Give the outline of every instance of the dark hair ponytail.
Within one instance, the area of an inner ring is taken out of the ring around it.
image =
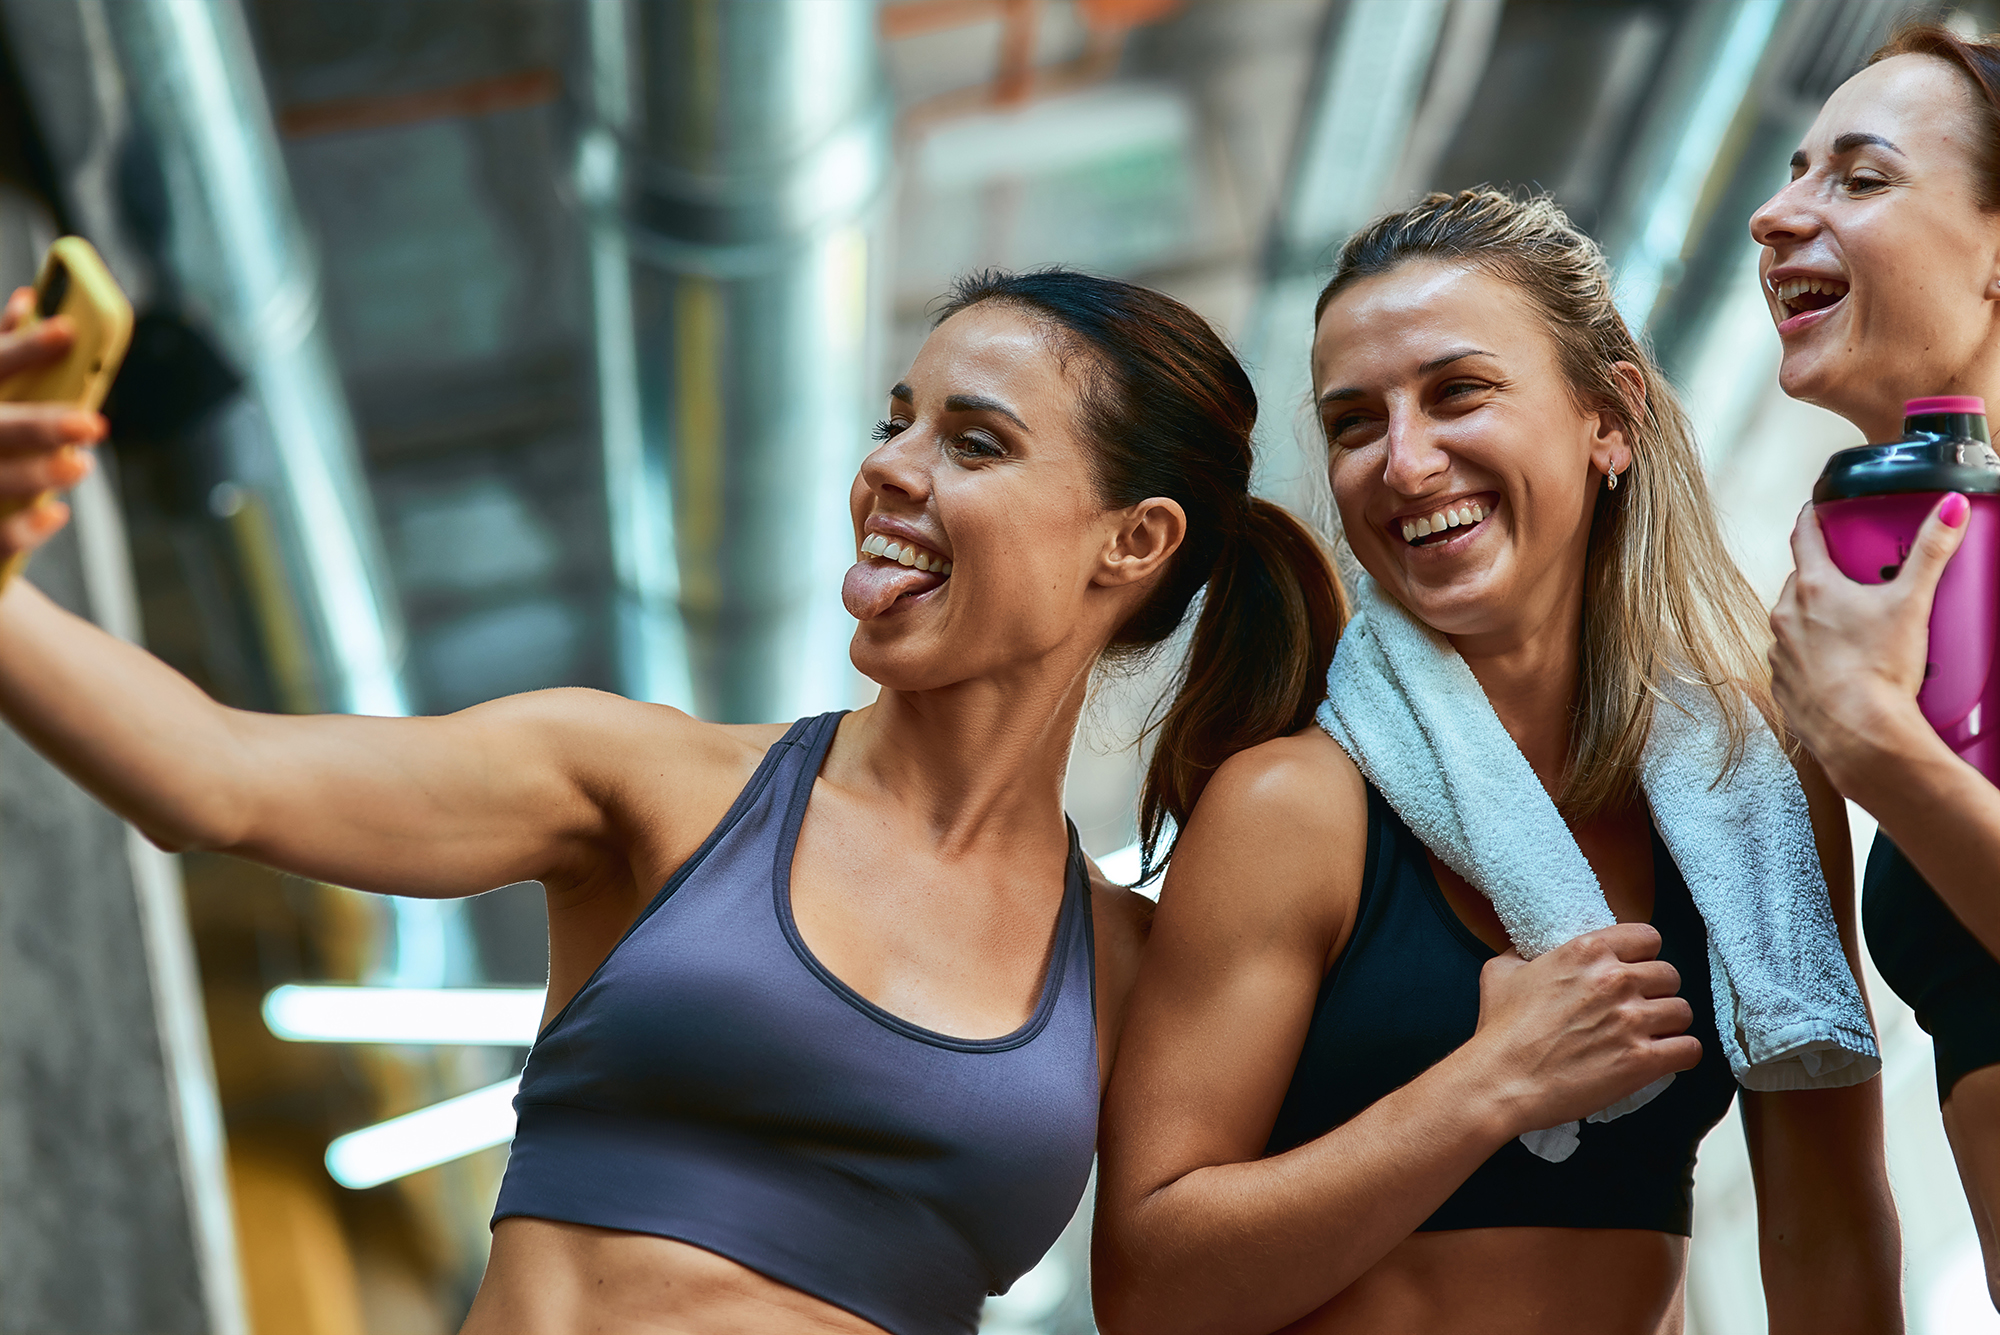
[[[1168,821],[1183,825],[1214,770],[1232,754],[1307,726],[1325,692],[1326,674],[1348,612],[1343,590],[1320,542],[1286,508],[1260,498],[1249,498],[1242,530],[1215,561],[1189,650],[1174,691],[1157,717],[1155,746],[1141,793],[1142,883],[1166,864],[1159,846]]]
[[[1205,319],[1168,296],[1136,285],[1058,268],[1018,274],[990,271],[962,279],[941,308],[937,323],[977,303],[1001,302],[1031,313],[1059,341],[1083,384],[1079,413],[1083,436],[1092,443],[1099,494],[1108,507],[1121,508],[1155,496],[1179,502],[1188,517],[1187,534],[1150,596],[1117,633],[1107,651],[1114,656],[1143,653],[1173,636],[1197,593],[1207,588],[1186,661],[1151,724],[1157,740],[1141,792],[1142,882],[1158,874],[1171,852],[1160,845],[1168,823],[1184,824],[1212,773],[1232,754],[1306,726],[1323,694],[1325,673],[1347,614],[1345,598],[1326,552],[1307,528],[1281,506],[1249,495],[1256,393],[1237,359]]]

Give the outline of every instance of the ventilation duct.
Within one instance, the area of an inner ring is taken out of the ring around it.
[[[581,140],[579,183],[592,211],[600,391],[627,689],[726,722],[790,717],[847,703],[852,689],[838,579],[853,557],[846,501],[873,392],[869,343],[874,230],[891,157],[889,92],[878,71],[874,5],[801,0],[596,0],[590,11],[592,124]]]

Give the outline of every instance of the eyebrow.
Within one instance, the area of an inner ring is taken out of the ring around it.
[[[1011,408],[997,400],[975,395],[954,394],[947,396],[944,406],[947,412],[993,412],[1005,417],[1022,430],[1032,434],[1032,429]],[[900,382],[890,390],[890,398],[895,401],[914,405],[914,391],[905,383]]]
[[[1900,156],[1907,156],[1894,142],[1881,135],[1868,132],[1848,132],[1835,138],[1831,147],[1832,156],[1841,156],[1860,148],[1869,146],[1883,148]],[[1794,152],[1791,159],[1791,166],[1798,168],[1808,167],[1809,163],[1805,150],[1801,149]]]
[[[946,397],[944,407],[947,412],[992,412],[1007,418],[1024,431],[1032,430],[1011,408],[996,400],[982,396],[955,394]]]
[[[1465,346],[1424,362],[1418,369],[1419,376],[1426,376],[1455,362],[1472,357],[1494,355],[1486,350]],[[1356,387],[1346,387],[1323,395],[1318,402],[1325,404],[1350,400],[1361,397],[1364,391]]]

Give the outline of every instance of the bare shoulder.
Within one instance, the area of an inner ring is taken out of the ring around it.
[[[786,731],[787,724],[722,725],[705,722],[673,707],[630,699],[613,693],[585,688],[557,688],[520,694],[470,707],[451,717],[500,732],[536,731],[569,756],[575,772],[603,781],[628,777],[656,781],[725,779],[755,767],[764,754]]]
[[[1203,794],[1194,819],[1279,825],[1304,820],[1322,834],[1366,816],[1366,786],[1358,769],[1345,751],[1319,728],[1313,727],[1243,750],[1219,767]]]
[[[1317,728],[1311,728],[1247,749],[1225,762],[1212,777],[1177,845],[1161,904],[1196,899],[1249,925],[1260,921],[1272,928],[1306,919],[1319,929],[1344,922],[1358,896],[1367,839],[1366,784],[1347,753]]]
[[[705,722],[677,709],[589,689],[560,688],[517,695],[479,705],[450,717],[486,730],[488,759],[505,760],[522,744],[541,748],[590,808],[602,813],[607,837],[644,871],[641,880],[652,881],[684,860],[722,818],[789,724],[721,725]]]

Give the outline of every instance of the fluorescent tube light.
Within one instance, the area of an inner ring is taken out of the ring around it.
[[[519,1076],[337,1138],[328,1146],[324,1160],[330,1173],[339,1184],[355,1190],[372,1187],[511,1140],[516,1122],[512,1101],[520,1081]]]
[[[539,1030],[545,995],[541,988],[497,988],[432,989],[346,986],[283,985],[267,994],[261,1010],[271,1033],[289,1041],[409,1044],[532,1045]]]

